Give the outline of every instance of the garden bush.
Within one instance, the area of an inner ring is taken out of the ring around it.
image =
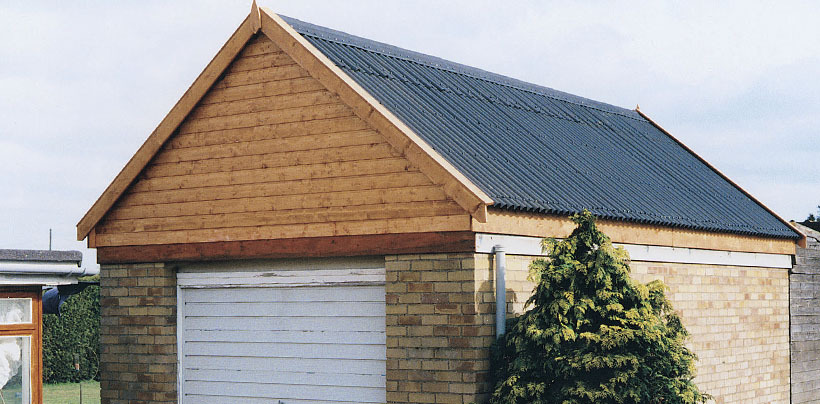
[[[90,379],[99,380],[98,373],[100,346],[99,340],[100,308],[99,286],[93,285],[88,287],[81,293],[72,296],[61,306],[61,315],[43,314],[43,383],[75,382]],[[73,365],[75,353],[80,355],[80,373],[76,372]]]
[[[629,274],[629,256],[623,249],[614,247],[609,238],[597,229],[593,216],[588,212],[571,217],[578,226],[568,238],[560,241],[545,239],[542,245],[549,258],[535,260],[530,267],[530,276],[537,284],[527,304],[529,309],[519,317],[508,321],[508,331],[493,347],[493,365],[495,382],[492,403],[502,404],[577,403],[627,403],[678,404],[703,403],[709,398],[693,384],[695,355],[684,345],[687,332],[665,296],[665,285],[658,280],[645,285],[632,280]]]

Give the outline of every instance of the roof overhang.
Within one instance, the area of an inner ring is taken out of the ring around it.
[[[691,149],[656,122],[650,118],[638,107],[634,110],[642,117],[671,139],[698,159],[704,164],[758,205],[797,234],[799,236],[794,240],[799,247],[806,248],[807,244],[806,235],[789,222],[785,220],[732,180]]]

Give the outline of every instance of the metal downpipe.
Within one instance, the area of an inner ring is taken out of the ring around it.
[[[506,284],[505,280],[506,264],[506,257],[504,247],[500,245],[495,245],[493,249],[495,256],[495,275],[496,297],[496,313],[495,317],[496,331],[496,338],[500,338],[505,333],[506,319]]]

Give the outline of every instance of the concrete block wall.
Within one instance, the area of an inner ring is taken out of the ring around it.
[[[798,248],[796,256],[796,263],[790,276],[790,310],[792,404],[820,404],[820,244],[812,243],[806,248]]]
[[[101,403],[109,404],[177,403],[176,336],[176,276],[174,270],[161,264],[130,264],[126,265],[102,265],[100,274],[101,290],[101,319],[100,332],[101,346],[100,369]]]

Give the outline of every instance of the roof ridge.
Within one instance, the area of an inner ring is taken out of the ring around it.
[[[494,84],[511,88],[579,106],[596,110],[603,112],[617,114],[638,121],[644,120],[633,110],[594,100],[544,86],[525,81],[419,52],[403,48],[310,23],[279,14],[279,16],[301,34],[350,46],[429,67],[462,75]]]

